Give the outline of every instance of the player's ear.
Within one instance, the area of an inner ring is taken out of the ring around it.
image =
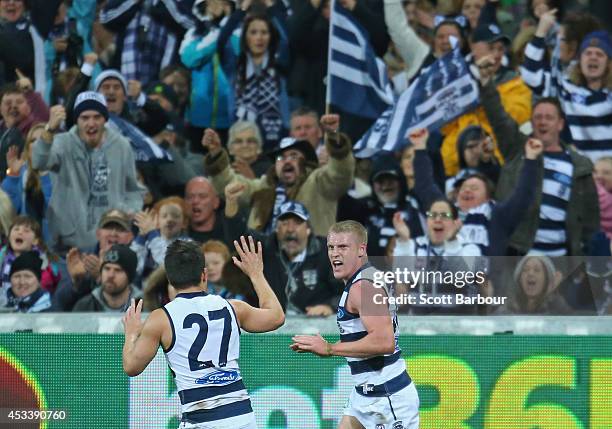
[[[206,283],[207,281],[207,270],[205,267],[201,274],[201,281],[202,283]]]
[[[365,256],[366,252],[366,248],[367,248],[365,243],[361,243],[359,247],[358,256],[361,258]]]

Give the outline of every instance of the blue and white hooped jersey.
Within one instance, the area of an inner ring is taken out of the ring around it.
[[[205,292],[179,293],[175,299],[163,307],[171,323],[173,338],[170,347],[164,350],[168,364],[175,378],[183,414],[201,410],[208,410],[240,402],[250,407],[249,396],[243,383],[238,364],[240,343],[239,339],[240,331],[237,318],[233,308],[227,300],[215,295],[210,295]]]
[[[395,340],[395,350],[393,354],[389,354],[364,358],[345,357],[350,368],[353,381],[355,385],[368,384],[383,384],[406,371],[405,361],[401,357],[401,350],[398,343],[399,335],[399,329],[395,306],[388,306],[393,325]],[[359,315],[349,312],[346,308],[346,304],[352,285],[361,280],[368,280],[373,283],[375,269],[371,264],[367,263],[347,282],[339,303],[337,315],[337,322],[340,332],[340,342],[350,342],[359,340],[368,334],[363,324]],[[390,296],[388,289],[384,286],[380,289]]]

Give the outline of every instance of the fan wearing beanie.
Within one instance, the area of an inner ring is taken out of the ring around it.
[[[11,311],[29,313],[41,312],[50,310],[51,306],[51,298],[49,293],[41,288],[40,283],[42,272],[42,264],[43,262],[36,251],[29,251],[23,253],[14,260],[9,273],[11,288],[7,290],[7,304],[3,311]]]
[[[124,312],[129,306],[131,299],[141,298],[142,294],[140,290],[135,287],[132,282],[136,274],[137,262],[137,256],[128,246],[120,244],[115,244],[105,253],[100,270],[100,284],[88,295],[80,299],[74,306],[73,312]]]
[[[94,248],[97,242],[95,232],[99,221],[104,213],[111,209],[118,209],[128,213],[141,211],[143,190],[137,181],[134,153],[128,140],[114,127],[108,125],[109,113],[105,99],[101,94],[91,91],[79,93],[74,103],[73,114],[76,124],[66,132],[58,132],[66,118],[66,110],[61,106],[51,107],[50,118],[41,137],[33,144],[32,165],[35,169],[51,171],[55,175],[54,186],[47,213],[50,237],[47,243],[57,254],[64,255],[73,247],[83,250]]]

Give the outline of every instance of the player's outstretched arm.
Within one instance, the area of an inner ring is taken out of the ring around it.
[[[392,322],[387,305],[379,299],[386,295],[383,289],[374,287],[370,282],[361,280],[352,286],[346,306],[352,313],[358,313],[367,332],[366,336],[359,340],[352,342],[340,342],[331,344],[319,335],[297,335],[293,337],[294,343],[289,347],[296,352],[308,352],[323,356],[338,356],[362,358],[366,357],[393,353],[395,349],[395,341]]]
[[[252,236],[248,236],[248,245],[246,237],[240,236],[240,243],[234,240],[234,245],[238,254],[239,258],[233,256],[233,261],[250,279],[253,285],[259,301],[259,308],[255,308],[244,302],[230,299],[230,303],[233,307],[241,327],[248,332],[266,332],[274,330],[278,328],[284,324],[285,316],[282,307],[275,294],[268,283],[263,273],[263,268],[262,247],[261,242],[257,242],[257,247],[255,244]]]
[[[164,323],[168,323],[168,319],[161,309],[155,310],[147,319],[143,324],[141,316],[143,301],[139,301],[138,306],[133,299],[131,304],[123,318],[125,336],[125,340],[123,350],[123,368],[125,373],[129,376],[136,376],[143,372],[147,366],[155,356],[160,343],[164,327]]]

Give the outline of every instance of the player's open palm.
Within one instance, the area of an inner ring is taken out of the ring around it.
[[[260,275],[263,275],[263,268],[262,247],[261,242],[257,241],[257,246],[252,236],[248,236],[248,239],[241,235],[240,242],[235,240],[234,244],[238,257],[234,257],[232,258],[235,265],[241,269],[250,278]]]
[[[143,327],[143,323],[141,319],[142,308],[143,304],[143,300],[139,300],[137,306],[133,298],[131,304],[124,315],[122,321],[124,325],[125,337],[137,337],[141,332]]]

